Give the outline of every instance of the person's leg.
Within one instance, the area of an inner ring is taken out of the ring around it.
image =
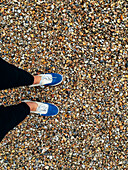
[[[30,113],[30,109],[31,111],[35,111],[36,109],[44,114],[44,110],[46,111],[45,116],[52,116],[54,112],[54,114],[55,116],[58,112],[58,108],[53,105],[49,104],[46,110],[46,104],[42,104],[42,106],[38,108],[38,104],[33,102],[23,102],[20,104],[11,106],[3,107],[5,106],[0,106],[0,141],[2,140],[4,136],[8,133],[8,131],[12,129],[16,126],[22,121],[24,120],[26,116]],[[41,75],[39,76],[33,76],[29,73],[8,63],[1,58],[0,59],[0,80],[1,78],[0,85],[0,90],[6,89],[9,88],[13,88],[15,87],[36,84],[38,85],[41,80]],[[53,80],[49,84],[55,85],[60,83],[62,81],[62,77],[60,75],[54,74]],[[44,75],[43,74],[44,79],[48,78],[50,77],[44,77]],[[47,84],[48,85],[47,83],[43,82],[43,84]],[[50,75],[49,75],[47,76],[52,76]]]
[[[29,85],[31,87],[37,86],[41,86],[48,85],[53,86],[57,85],[61,83],[63,78],[62,75],[55,73],[51,73],[41,74],[33,76],[29,73],[26,71],[16,67],[16,66],[13,65],[8,63],[4,60],[1,57],[0,60],[0,90],[11,88],[22,86],[27,86]]]
[[[23,101],[22,103],[15,105],[5,107],[3,106],[4,105],[0,106],[0,142],[1,142],[5,135],[16,126],[25,119],[27,115],[31,112],[44,116],[53,116],[57,114],[58,112],[58,110],[56,106],[52,104],[48,104],[40,102],[28,101]],[[47,106],[47,110],[46,108]],[[42,115],[43,114],[45,115]]]
[[[13,65],[6,62],[6,61],[1,58],[0,59],[0,90],[11,88],[22,86],[32,85],[34,82],[34,76],[33,76],[29,73],[24,70],[21,69],[16,67]]]
[[[30,113],[30,109],[29,105],[26,104],[28,103],[23,102],[21,103],[16,105],[8,106],[4,107],[3,105],[1,106],[0,107],[0,142],[1,142],[5,135],[16,126],[25,119],[28,114]]]

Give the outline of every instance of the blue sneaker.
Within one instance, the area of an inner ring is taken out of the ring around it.
[[[41,116],[53,116],[57,115],[59,111],[58,107],[53,104],[47,103],[38,102],[26,100],[22,101],[23,102],[33,102],[37,103],[38,107],[37,107],[36,111],[30,111],[30,113],[35,113],[40,115]]]
[[[62,75],[55,73],[48,73],[44,74],[40,74],[37,76],[41,76],[41,80],[39,84],[35,84],[29,86],[31,87],[38,86],[44,87],[42,86],[53,86],[57,85],[61,83],[63,79]]]

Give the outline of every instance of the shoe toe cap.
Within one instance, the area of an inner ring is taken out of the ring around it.
[[[61,82],[63,78],[62,75],[56,73],[52,73],[53,81],[52,83],[55,84],[57,84]]]
[[[52,104],[49,104],[48,112],[48,116],[52,116],[56,115],[59,111],[58,107]]]

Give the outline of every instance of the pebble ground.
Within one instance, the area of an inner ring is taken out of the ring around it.
[[[27,71],[34,75],[36,74],[53,72],[62,74],[64,78],[63,82],[59,85],[54,87],[35,88],[23,87],[0,91],[0,100],[1,104],[8,105],[16,104],[24,99],[28,99],[56,104],[59,108],[60,112],[57,116],[45,118],[31,113],[25,120],[7,134],[0,144],[0,170],[38,170],[43,169],[49,170],[53,169],[58,170],[77,170],[81,169],[98,170],[127,170],[127,158],[126,151],[127,137],[126,133],[127,129],[127,123],[128,105],[127,101],[128,91],[127,87],[128,79],[128,59],[127,52],[128,48],[127,37],[128,18],[127,7],[127,1],[123,0],[102,0],[98,1],[90,0],[31,0],[0,0],[1,11],[0,15],[1,23],[1,36],[0,41],[1,57],[10,63]]]

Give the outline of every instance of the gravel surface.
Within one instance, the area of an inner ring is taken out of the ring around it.
[[[89,0],[21,0],[2,0],[0,3],[1,11],[0,16],[1,22],[1,36],[0,41],[1,57],[10,63],[27,71],[34,75],[42,73],[49,73],[53,72],[62,74],[64,78],[63,82],[59,85],[54,87],[22,87],[0,91],[0,103],[7,105],[17,104],[24,99],[53,103],[57,105],[60,111],[57,116],[45,118],[34,114],[28,115],[26,119],[6,135],[0,144],[0,170],[8,170],[37,170],[43,169],[49,170],[53,169],[58,170],[64,169],[69,170],[89,169],[94,170],[100,169],[105,170],[127,170],[127,157],[126,153],[127,149],[127,137],[126,133],[127,129],[127,125],[128,105],[127,101],[128,91],[127,87],[128,79],[128,59],[127,52],[128,48],[127,37],[128,32],[127,3],[125,0],[103,0],[99,1]]]

